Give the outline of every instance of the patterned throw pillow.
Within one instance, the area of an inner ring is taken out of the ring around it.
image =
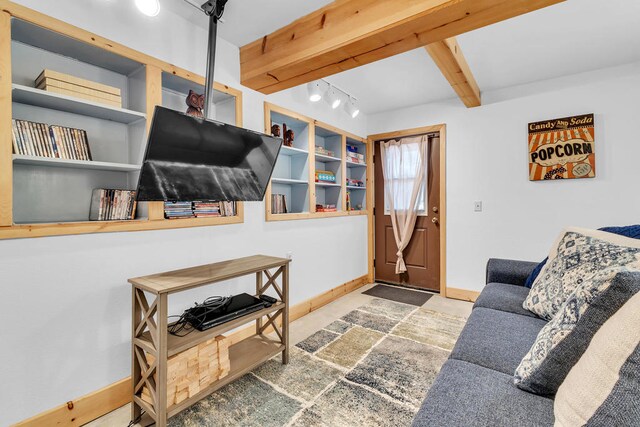
[[[522,306],[545,320],[551,320],[571,293],[585,281],[592,281],[601,282],[607,278],[603,276],[605,270],[612,267],[621,267],[639,265],[640,261],[640,240],[619,236],[608,232],[578,228],[567,228],[560,235],[552,247],[548,261],[535,281],[532,288]]]
[[[637,294],[608,320],[595,335],[584,354],[571,370],[558,390],[554,404],[555,426],[560,427],[580,426],[597,427],[627,427],[640,425],[640,315],[640,294]]]
[[[535,342],[516,370],[514,376],[514,383],[521,389],[541,395],[553,395],[574,365],[585,351],[594,335],[609,318],[632,297],[640,292],[640,265],[636,271],[631,271],[626,268],[613,267],[606,270],[598,277],[602,279],[583,282],[567,299],[557,314],[539,333]]]

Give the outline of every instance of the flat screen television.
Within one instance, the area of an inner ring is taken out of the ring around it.
[[[167,108],[156,106],[137,188],[137,201],[185,201],[204,200],[227,201],[259,201],[263,198],[282,144],[282,139],[212,120],[197,118]]]

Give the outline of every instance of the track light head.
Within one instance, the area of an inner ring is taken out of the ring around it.
[[[345,108],[347,112],[351,117],[355,119],[359,114],[360,113],[360,109],[358,107],[355,99],[351,97],[350,96],[345,106]]]
[[[317,102],[321,100],[322,98],[322,92],[320,87],[320,83],[317,81],[312,82],[308,83],[309,99],[312,102]]]
[[[332,109],[336,109],[340,106],[342,102],[342,98],[338,90],[332,86],[329,86],[326,99],[329,104],[332,108]]]

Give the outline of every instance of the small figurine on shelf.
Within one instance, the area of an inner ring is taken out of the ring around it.
[[[271,132],[272,136],[280,138],[279,137],[281,136],[281,132],[280,127],[278,124],[272,124],[271,128]]]
[[[283,142],[285,146],[292,147],[295,136],[294,132],[292,129],[288,129],[285,122],[284,124],[283,122]]]
[[[196,93],[192,90],[190,90],[185,101],[188,107],[186,114],[191,116],[200,118],[204,118],[203,110],[204,106],[204,95],[200,95]]]

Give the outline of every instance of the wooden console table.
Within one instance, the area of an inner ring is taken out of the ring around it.
[[[288,296],[290,259],[258,255],[206,265],[129,279],[132,285],[132,378],[133,388],[132,419],[137,419],[144,409],[145,415],[141,422],[143,426],[155,422],[158,427],[165,427],[168,418],[183,410],[222,387],[240,377],[277,354],[282,352],[282,363],[287,365],[289,357],[289,301]],[[280,300],[271,306],[202,332],[195,330],[183,337],[168,334],[168,295],[174,293],[250,274],[256,274],[256,297],[273,288]],[[167,361],[169,357],[252,321],[256,322],[255,334],[229,347],[230,373],[184,401],[167,407]],[[141,398],[142,389],[146,386],[150,391],[153,404],[148,403]],[[280,340],[275,340],[265,335],[265,330],[271,326]],[[155,359],[153,363],[147,362],[146,354],[151,354]],[[277,320],[279,316],[282,323],[280,329]],[[275,282],[280,277],[281,287]],[[152,301],[147,299],[147,294],[151,294]]]

